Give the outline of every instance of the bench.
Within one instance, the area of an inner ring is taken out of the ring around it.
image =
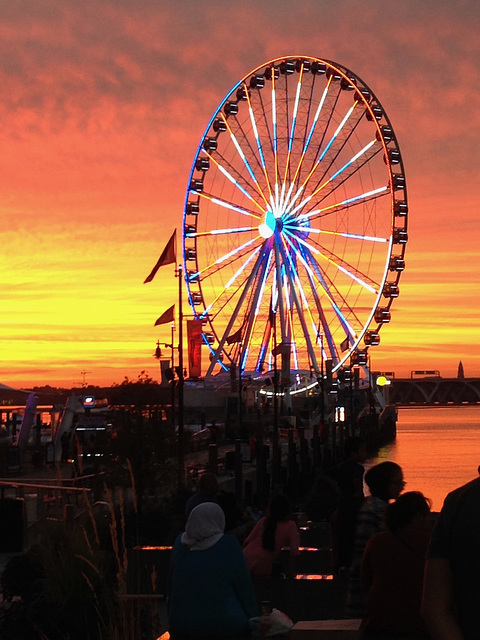
[[[360,619],[331,619],[327,620],[299,621],[292,628],[290,632],[290,640],[361,640],[362,634],[359,628],[361,623]]]

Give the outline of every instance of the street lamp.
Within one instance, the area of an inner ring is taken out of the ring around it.
[[[174,336],[175,325],[173,323],[171,326],[171,343],[166,343],[157,341],[154,356],[160,362],[162,355],[161,345],[166,348],[171,349],[171,365],[169,374],[167,377],[171,384],[171,415],[172,427],[174,426],[175,420],[175,386],[174,379],[175,375],[174,356],[175,349],[174,344],[173,336]],[[164,373],[161,368],[161,363],[160,368],[162,378]]]

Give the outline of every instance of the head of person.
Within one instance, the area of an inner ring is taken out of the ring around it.
[[[430,527],[430,512],[431,506],[429,500],[420,492],[414,491],[410,491],[399,496],[396,501],[389,504],[385,513],[385,520],[387,528],[392,532],[399,531],[406,527],[412,527],[426,529]]]
[[[291,503],[288,497],[282,494],[278,494],[271,499],[268,509],[267,516],[277,522],[285,520],[289,517],[291,510]]]
[[[353,436],[346,439],[344,445],[344,453],[346,458],[356,460],[354,461],[360,462],[366,460],[367,456],[367,450],[365,440],[362,438],[357,436]]]
[[[223,510],[217,503],[211,502],[204,502],[193,508],[188,518],[184,532],[181,538],[182,543],[189,547],[193,551],[199,551],[207,549],[213,546],[223,536],[225,527],[225,516]]]
[[[204,472],[201,476],[199,480],[198,488],[205,496],[210,497],[215,496],[218,491],[218,484],[217,477],[213,473],[209,472]]]
[[[387,501],[398,497],[405,486],[402,469],[398,464],[390,461],[385,461],[370,468],[365,475],[365,482],[369,489],[371,495]]]
[[[262,536],[262,545],[265,550],[275,550],[275,536],[277,524],[288,519],[291,511],[291,504],[289,498],[284,495],[280,494],[273,497],[271,500],[267,511],[265,524]]]

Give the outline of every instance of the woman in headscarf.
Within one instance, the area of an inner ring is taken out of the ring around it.
[[[237,539],[233,536],[224,534],[225,517],[220,505],[210,502],[206,502],[199,505],[192,510],[187,522],[185,532],[178,537],[173,547],[168,591],[169,629],[173,639],[184,637],[233,637],[249,634],[249,619],[258,615],[255,594],[246,562]]]

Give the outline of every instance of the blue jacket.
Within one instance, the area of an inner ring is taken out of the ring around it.
[[[175,542],[172,553],[170,582],[168,590],[170,631],[171,635],[220,636],[240,636],[249,633],[248,619],[258,615],[256,599],[252,582],[244,555],[236,538],[230,535],[224,535],[217,543],[208,549],[200,551],[192,551],[182,543],[179,536]]]

